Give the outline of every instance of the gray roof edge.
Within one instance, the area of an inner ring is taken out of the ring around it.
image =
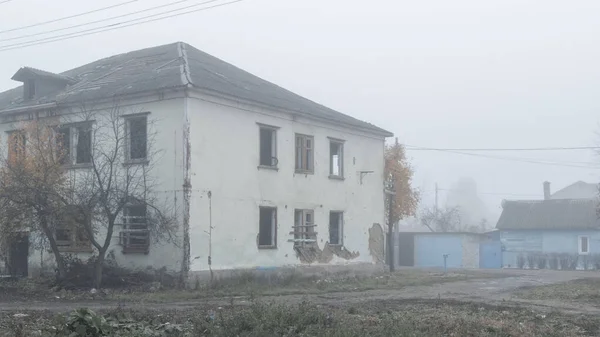
[[[338,121],[313,114],[309,114],[305,112],[293,111],[276,106],[253,101],[230,95],[217,91],[200,88],[192,84],[192,87],[199,93],[215,97],[239,102],[262,108],[268,108],[279,112],[295,114],[312,119],[318,120],[337,125],[343,125],[344,127],[354,129],[373,134],[385,137],[392,137],[395,135],[388,131],[373,125],[373,128]],[[366,124],[370,124],[365,122],[364,122]]]
[[[179,56],[183,61],[181,66],[180,64],[180,70],[181,74],[182,84],[188,86],[193,85],[189,64],[186,48],[187,44],[183,42],[178,42],[177,44],[178,54],[179,52]]]

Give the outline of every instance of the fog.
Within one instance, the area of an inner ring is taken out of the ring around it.
[[[408,153],[415,170],[415,186],[422,191],[422,206],[432,206],[437,182],[439,189],[439,201],[451,204],[464,200],[493,223],[499,214],[501,199],[542,199],[542,181],[551,181],[554,191],[578,180],[597,182],[600,160],[592,151],[552,151],[471,152],[477,155],[467,155],[454,152],[415,150],[412,146],[434,148],[524,148],[593,146],[597,144],[600,77],[598,36],[600,32],[600,2],[591,0],[569,1],[446,1],[246,0],[237,3],[175,18],[52,43],[0,52],[0,92],[18,84],[9,79],[20,66],[30,66],[54,72],[59,72],[117,53],[178,41],[183,41],[310,99],[392,131],[409,149]],[[101,2],[61,0],[61,7],[44,0],[16,0],[0,5],[0,31],[123,2],[114,0]],[[157,0],[145,0],[63,22],[7,33],[0,33],[0,47],[21,41],[6,39],[113,16],[165,3]],[[465,176],[474,188],[464,195],[458,187]]]

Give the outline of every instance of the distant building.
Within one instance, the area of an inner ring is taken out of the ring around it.
[[[513,268],[518,266],[518,255],[539,254],[568,253],[574,256],[583,256],[600,253],[600,220],[598,216],[597,185],[581,182],[577,182],[564,188],[553,194],[550,193],[550,183],[544,182],[544,200],[512,201],[503,201],[502,206],[503,210],[495,228],[499,231],[502,248],[502,263],[504,267]]]

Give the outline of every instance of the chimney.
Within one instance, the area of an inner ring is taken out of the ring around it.
[[[546,181],[543,184],[544,200],[550,200],[551,193],[550,190],[550,182]]]

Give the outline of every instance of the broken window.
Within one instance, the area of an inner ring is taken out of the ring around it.
[[[317,233],[315,232],[314,215],[314,211],[307,209],[296,209],[295,212],[294,230],[293,232],[294,236],[294,240],[295,246],[304,246],[309,245],[316,242],[316,237]]]
[[[579,239],[579,254],[584,255],[589,254],[589,237],[587,236],[580,236]]]
[[[259,248],[277,248],[276,239],[276,227],[277,229],[276,220],[276,208],[270,207],[260,207],[259,210],[260,210],[259,229],[258,244]]]
[[[75,164],[84,164],[91,163],[92,135],[91,128],[88,126],[80,126],[76,128],[77,133],[76,146],[76,153]]]
[[[120,243],[123,247],[123,253],[148,253],[149,249],[149,233],[147,221],[146,206],[145,204],[133,204],[125,207],[123,213],[123,229],[120,234]]]
[[[127,119],[126,123],[128,140],[128,144],[127,159],[131,161],[136,161],[145,160],[147,157],[147,116],[139,116],[133,117]]]
[[[305,135],[296,134],[296,164],[295,166],[296,172],[303,173],[314,173],[314,137]]]
[[[67,209],[67,212],[58,218],[55,223],[55,238],[57,246],[61,251],[65,252],[92,251],[91,243],[85,231],[85,227],[84,218],[77,213],[74,209]]]
[[[330,140],[330,176],[337,177],[343,177],[343,142],[336,140]]]
[[[9,134],[9,162],[13,162],[24,159],[26,150],[26,134],[22,131],[14,131]]]
[[[59,150],[60,159],[59,160],[61,164],[70,164],[71,153],[70,148],[71,142],[71,138],[70,127],[64,127],[57,130],[57,146]]]
[[[343,212],[337,211],[330,211],[329,230],[329,243],[333,245],[343,245]]]
[[[259,129],[260,145],[260,161],[258,165],[268,167],[277,167],[278,162],[277,158],[276,147],[276,128],[267,126],[263,126],[261,125]]]

